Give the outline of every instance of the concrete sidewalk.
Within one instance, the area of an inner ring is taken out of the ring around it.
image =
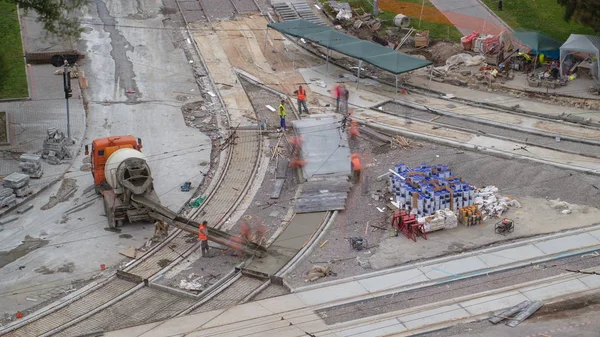
[[[53,74],[58,69],[48,63],[39,65],[27,65],[27,74],[30,92],[30,100],[26,100],[0,103],[0,111],[5,111],[9,113],[10,144],[0,147],[0,176],[5,176],[15,172],[20,172],[18,157],[23,153],[41,154],[47,129],[53,127],[67,134],[66,101],[64,97],[62,76]],[[35,195],[45,188],[58,180],[72,166],[85,131],[86,121],[83,98],[79,85],[78,79],[72,79],[72,96],[69,100],[71,137],[76,143],[69,147],[73,160],[63,160],[60,165],[52,165],[42,159],[43,176],[39,179],[32,179],[30,183]],[[22,36],[24,49],[28,52],[47,52],[74,49],[70,43],[59,43],[50,39],[46,39],[41,24],[35,21],[35,17],[33,13],[21,17]],[[31,199],[31,195],[29,198],[17,198],[17,207],[22,203]]]
[[[491,34],[495,35],[503,31],[512,31],[512,29],[480,0],[431,0],[431,2],[462,34],[467,35],[474,31],[478,32],[482,35]]]
[[[351,303],[364,299],[450,281],[534,263],[581,254],[600,248],[600,225],[593,227],[562,233],[474,252],[395,269],[300,289],[291,294],[236,306],[226,309],[191,315],[107,333],[106,336],[192,336],[261,336],[267,331],[276,332],[277,336],[297,336],[301,330],[321,336],[378,336],[384,333],[397,333],[438,324],[454,324],[454,320],[472,317],[503,309],[525,300],[547,300],[561,296],[600,288],[600,280],[594,275],[568,274],[492,291],[396,312],[385,313],[377,316],[328,326],[314,310],[342,304]]]

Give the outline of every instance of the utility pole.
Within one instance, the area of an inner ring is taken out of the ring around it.
[[[378,0],[373,0],[373,13],[372,13],[374,17],[377,17],[379,15]]]
[[[63,80],[66,103],[67,121],[67,132],[68,142],[72,141],[71,135],[70,124],[69,98],[72,97],[71,81],[70,74],[69,63],[65,58],[64,63]]]

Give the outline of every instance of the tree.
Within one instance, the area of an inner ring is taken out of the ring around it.
[[[56,35],[64,37],[73,37],[78,38],[82,31],[79,18],[70,14],[83,7],[89,0],[3,0],[17,4],[24,11],[34,10],[38,15],[38,21],[42,23],[45,30]]]
[[[600,32],[600,0],[557,0],[558,3],[565,8],[565,12],[564,19],[567,21],[574,19],[582,24],[591,28],[596,32]]]

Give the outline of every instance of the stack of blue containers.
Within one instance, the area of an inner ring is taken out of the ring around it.
[[[390,173],[389,178],[389,190],[395,197],[396,201],[401,209],[412,211],[416,208],[416,214],[420,217],[432,215],[438,210],[449,208],[454,211],[464,207],[473,205],[475,197],[475,191],[473,187],[459,178],[453,176],[448,166],[439,164],[435,166],[430,166],[424,163],[415,168],[410,168],[406,164],[396,164],[394,170],[401,178],[396,175]]]

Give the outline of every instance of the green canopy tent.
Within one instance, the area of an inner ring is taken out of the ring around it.
[[[551,37],[539,32],[531,31],[524,31],[522,32],[515,32],[513,35],[520,41],[524,44],[531,48],[534,54],[538,54],[539,52],[556,51],[560,49],[562,43]]]
[[[431,62],[419,59],[384,46],[371,42],[359,39],[339,32],[333,29],[315,24],[308,21],[299,19],[288,21],[268,24],[267,27],[274,29],[284,34],[312,41],[320,46],[328,48],[328,52],[334,50],[340,53],[350,56],[359,60],[357,86],[359,85],[360,71],[363,61],[370,63],[384,70],[392,72],[396,77],[396,81],[398,74],[429,66]]]
[[[537,63],[538,55],[543,52],[551,52],[552,54],[559,55],[562,43],[551,37],[542,33],[533,31],[523,31],[519,32],[514,32],[513,35],[520,41],[527,46],[532,49],[532,53],[536,55],[533,68],[535,73]]]
[[[358,41],[356,38],[333,30],[327,30],[318,33],[310,34],[305,35],[304,38],[308,40],[312,41],[320,45],[327,47],[326,62],[326,71],[328,71],[328,62],[331,48],[339,45]]]
[[[398,74],[405,72],[405,69],[410,68],[418,69],[427,66],[431,64],[431,62],[400,53],[389,53],[365,58],[365,61],[381,69],[387,70],[395,75],[395,79],[396,93],[398,90]]]
[[[359,85],[360,75],[360,71],[362,67],[362,62],[371,57],[384,55],[389,54],[393,54],[394,50],[374,43],[362,40],[359,40],[356,42],[344,44],[339,45],[332,48],[336,51],[353,57],[359,59],[358,67],[357,72],[357,89]]]

